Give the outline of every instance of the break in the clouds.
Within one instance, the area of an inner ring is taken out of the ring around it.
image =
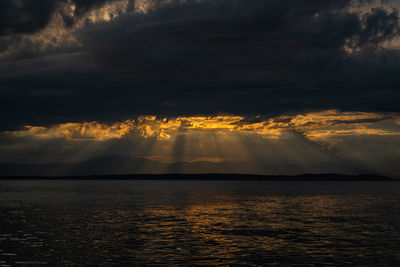
[[[253,162],[272,162],[274,153],[267,157],[259,151],[269,151],[265,139],[277,149],[307,154],[305,162],[285,156],[279,162],[304,164],[322,159],[341,170],[361,170],[363,166],[378,166],[374,170],[394,169],[389,159],[398,156],[398,129],[400,106],[400,43],[399,6],[398,1],[328,0],[61,0],[3,0],[0,4],[0,100],[1,137],[2,161],[27,161],[26,155],[33,155],[44,162],[54,159],[65,160],[81,151],[98,144],[91,153],[81,153],[79,160],[102,154],[117,154],[118,142],[156,142],[151,153],[143,149],[133,155],[171,162],[177,160],[222,162],[235,160],[248,161],[243,150],[254,156]],[[175,142],[178,150],[184,136],[194,138],[203,134],[225,138],[224,144],[239,147],[233,136],[243,136],[246,149],[219,154],[215,150],[202,148],[178,157],[171,144]],[[313,167],[315,171],[326,169]],[[381,152],[374,152],[378,146]]]
[[[398,115],[360,112],[341,112],[334,110],[294,115],[284,115],[267,119],[262,117],[222,116],[207,117],[201,116],[165,118],[153,116],[141,116],[135,119],[106,124],[97,122],[65,123],[48,126],[26,126],[19,130],[3,132],[0,139],[1,162],[48,163],[75,163],[88,161],[89,166],[77,168],[54,166],[49,170],[46,168],[35,174],[50,175],[145,172],[231,172],[277,174],[292,174],[308,172],[340,172],[349,174],[366,173],[375,173],[398,177],[399,169],[395,161],[400,157],[400,128]],[[23,171],[27,167],[16,166],[17,170],[12,169],[7,171]],[[1,165],[0,173],[7,173],[6,165]],[[162,164],[175,164],[166,167]],[[110,169],[102,170],[108,165]]]

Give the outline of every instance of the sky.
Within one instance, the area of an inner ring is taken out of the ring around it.
[[[400,178],[400,45],[399,2],[391,0],[85,0],[1,0],[0,9],[0,164],[43,164],[83,162],[95,158],[120,156],[169,164],[180,162],[191,164],[202,162],[214,164],[216,169],[205,166],[202,171],[235,172],[267,174],[334,173],[354,174],[371,173]],[[166,168],[165,172],[184,172],[178,168]],[[241,166],[237,170],[228,166]]]

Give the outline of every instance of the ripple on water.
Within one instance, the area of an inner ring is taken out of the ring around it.
[[[375,264],[391,266],[400,265],[400,194],[349,194],[303,193],[293,194],[275,193],[270,187],[262,189],[266,184],[254,183],[253,189],[248,185],[244,194],[241,186],[236,187],[231,184],[228,192],[209,181],[209,187],[200,190],[197,183],[192,185],[175,183],[173,187],[167,185],[158,187],[156,193],[145,183],[115,183],[110,192],[104,184],[99,186],[71,181],[65,192],[59,184],[52,189],[48,183],[43,191],[39,185],[31,185],[28,196],[21,187],[4,193],[0,186],[0,222],[0,266],[31,265],[102,265],[106,263],[121,265],[171,264],[218,265],[236,264],[253,265],[283,264],[290,265],[366,265]],[[11,203],[20,203],[17,207]],[[84,191],[89,186],[91,190]]]

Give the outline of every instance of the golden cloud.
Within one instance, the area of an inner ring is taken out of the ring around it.
[[[321,141],[334,137],[353,135],[400,135],[400,128],[398,124],[398,117],[394,115],[359,112],[342,112],[334,110],[315,112],[290,116],[286,115],[268,119],[257,117],[255,121],[242,116],[186,116],[171,118],[160,118],[156,116],[142,116],[135,119],[109,124],[96,122],[66,123],[46,127],[42,126],[25,126],[22,130],[4,132],[4,134],[16,136],[27,136],[39,138],[63,138],[69,140],[90,140],[101,141],[124,138],[128,135],[138,135],[145,138],[155,137],[161,140],[169,140],[174,134],[188,134],[202,132],[213,132],[219,134],[239,133],[248,134],[256,134],[264,138],[277,139],[284,138],[286,133],[295,132],[301,133],[310,140]],[[390,121],[391,128],[386,128],[378,123],[382,121]]]
[[[23,130],[6,132],[6,134],[11,134],[17,136],[29,136],[48,139],[51,138],[63,138],[69,140],[94,140],[101,141],[118,138],[118,139],[123,137],[129,130],[128,126],[123,123],[116,123],[111,125],[107,125],[95,122],[86,122],[82,123],[66,123],[52,126],[48,127],[34,126],[24,126]]]

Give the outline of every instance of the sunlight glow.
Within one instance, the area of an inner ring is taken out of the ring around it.
[[[309,113],[290,116],[286,115],[268,119],[264,119],[259,116],[252,120],[242,116],[194,116],[170,118],[160,118],[156,116],[142,116],[135,119],[109,124],[97,122],[67,123],[49,126],[24,126],[22,130],[3,132],[3,134],[17,136],[28,136],[40,138],[63,138],[69,140],[86,140],[103,141],[113,139],[120,139],[130,135],[138,135],[146,138],[155,137],[159,140],[169,140],[178,133],[183,134],[190,134],[204,132],[211,132],[218,135],[224,135],[230,133],[256,134],[269,139],[280,139],[285,138],[285,134],[296,132],[301,134],[311,140],[325,139],[330,137],[348,135],[400,135],[400,128],[398,124],[398,116],[393,115],[359,112],[341,112],[334,110]]]

